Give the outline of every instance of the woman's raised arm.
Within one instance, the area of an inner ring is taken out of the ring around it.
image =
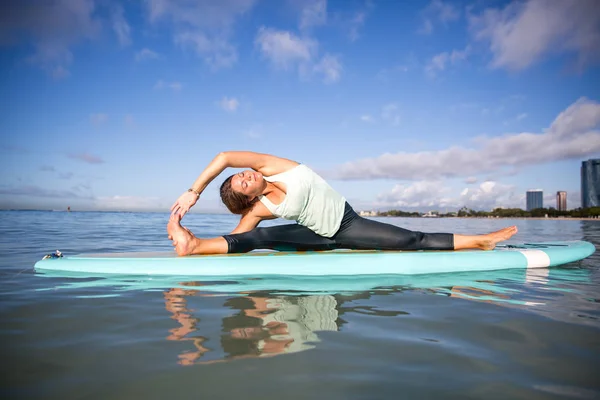
[[[299,164],[290,160],[266,154],[246,151],[229,151],[219,153],[209,164],[199,176],[188,191],[181,195],[171,208],[172,213],[179,213],[183,217],[197,201],[201,194],[211,181],[215,179],[226,167],[239,168],[251,168],[267,176],[277,174],[290,169]]]
[[[274,175],[288,170],[298,165],[297,162],[287,159],[267,154],[247,151],[228,151],[219,154],[223,156],[227,167],[238,168],[250,168],[266,176]]]

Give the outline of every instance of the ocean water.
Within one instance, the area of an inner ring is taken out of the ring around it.
[[[65,255],[86,252],[171,251],[166,234],[167,213],[129,213],[0,211],[0,337],[2,361],[0,372],[2,398],[119,399],[187,399],[371,399],[408,398],[587,399],[600,398],[600,252],[580,262],[556,268],[528,271],[517,270],[414,276],[375,276],[338,278],[214,279],[207,281],[179,277],[157,278],[134,276],[115,277],[40,274],[32,269],[35,261],[59,248]],[[540,220],[431,219],[384,218],[385,222],[423,231],[450,231],[461,234],[482,233],[516,223],[520,231],[510,242],[583,239],[600,246],[600,221]],[[189,214],[184,223],[202,238],[227,233],[237,224],[234,216]]]

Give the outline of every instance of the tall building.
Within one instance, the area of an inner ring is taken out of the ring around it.
[[[540,189],[534,189],[532,190],[528,190],[526,194],[526,211],[530,211],[537,208],[543,208],[543,191]]]
[[[581,171],[581,205],[583,208],[596,207],[600,206],[600,159],[590,159],[590,160],[582,162]]]
[[[559,211],[566,211],[567,209],[567,192],[565,191],[558,191],[556,195],[556,199],[557,203],[556,209]]]

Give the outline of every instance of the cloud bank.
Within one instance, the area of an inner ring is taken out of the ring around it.
[[[470,177],[475,169],[481,173],[501,172],[505,168],[516,168],[531,165],[571,159],[579,159],[600,153],[600,133],[597,129],[600,122],[600,103],[584,98],[580,98],[557,116],[548,129],[541,133],[529,133],[509,134],[493,137],[479,137],[474,140],[475,147],[454,146],[447,149],[437,151],[387,153],[377,157],[348,162],[337,167],[327,175],[333,178],[345,180],[388,179],[417,180],[435,180],[441,178]]]
[[[502,9],[491,8],[486,10],[480,15],[469,15],[469,26],[475,40],[488,44],[492,53],[491,67],[513,70],[522,70],[551,55],[568,54],[574,57],[578,68],[600,61],[600,7],[597,0],[562,0],[558,1],[530,0],[525,2],[512,2]]]

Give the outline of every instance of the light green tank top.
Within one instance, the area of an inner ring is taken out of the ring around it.
[[[343,217],[346,199],[338,193],[322,178],[305,165],[301,164],[285,172],[263,178],[269,182],[284,182],[287,187],[287,192],[283,201],[275,206],[265,195],[258,196],[260,200],[274,216],[290,220],[294,220],[318,234],[325,237],[331,237],[338,231]]]

